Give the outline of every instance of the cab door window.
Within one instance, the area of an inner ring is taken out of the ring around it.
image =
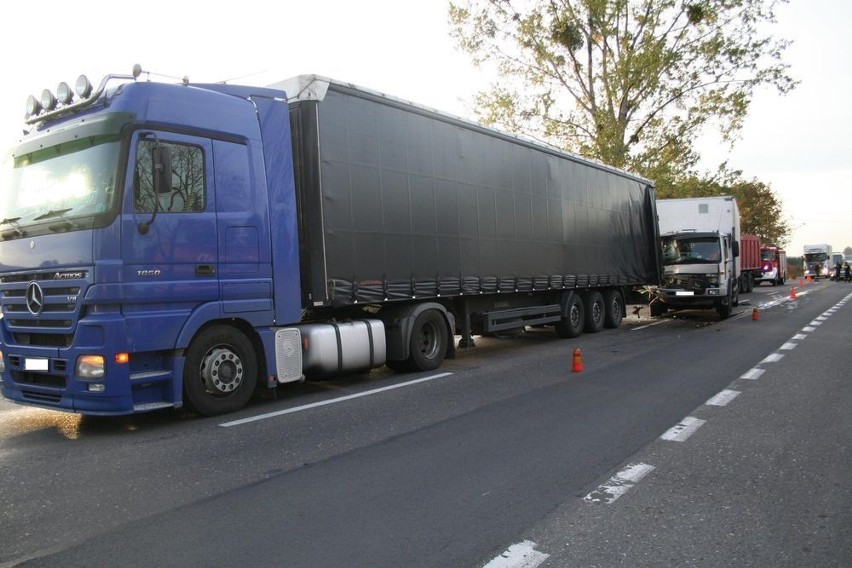
[[[134,189],[134,212],[139,213],[155,213],[162,214],[200,212],[205,211],[207,206],[207,184],[205,174],[204,153],[200,147],[187,144],[146,140],[140,140],[137,149],[137,154]],[[155,148],[164,146],[171,154],[171,185],[155,190],[152,165]]]

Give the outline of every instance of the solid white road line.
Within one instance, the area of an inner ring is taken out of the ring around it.
[[[222,427],[230,427],[302,411],[318,407],[337,403],[383,392],[413,385],[453,375],[448,372],[422,378],[362,392],[319,402],[255,416],[219,424]]]

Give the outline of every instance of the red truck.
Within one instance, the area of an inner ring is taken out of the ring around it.
[[[762,282],[767,281],[774,285],[783,285],[787,278],[787,262],[785,250],[775,245],[764,245],[760,250],[762,275],[755,280],[759,284]]]
[[[746,234],[741,234],[739,244],[739,252],[741,267],[739,288],[741,292],[751,292],[759,278],[763,278],[763,273],[761,261],[761,247],[758,236]]]

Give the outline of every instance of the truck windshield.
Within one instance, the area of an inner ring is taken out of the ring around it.
[[[818,253],[808,253],[804,255],[807,263],[821,263],[827,260],[827,254],[823,252]]]
[[[19,229],[32,225],[60,220],[94,215],[108,210],[113,205],[120,142],[117,136],[93,136],[67,142],[25,154],[7,156],[0,170],[0,225],[0,230],[11,227]]]
[[[662,237],[663,260],[665,265],[712,263],[718,263],[721,259],[720,239],[711,237]]]

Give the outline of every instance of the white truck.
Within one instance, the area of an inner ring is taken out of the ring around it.
[[[738,306],[740,265],[739,250],[740,228],[740,216],[736,198],[728,196],[657,200],[657,208],[664,274],[662,285],[651,289],[650,313],[655,316],[663,315],[668,309],[715,309],[722,320],[731,316],[732,307]]]
[[[818,244],[804,245],[803,252],[804,276],[817,280],[821,277],[828,278],[831,276],[832,262],[832,246],[826,243],[820,243]]]

